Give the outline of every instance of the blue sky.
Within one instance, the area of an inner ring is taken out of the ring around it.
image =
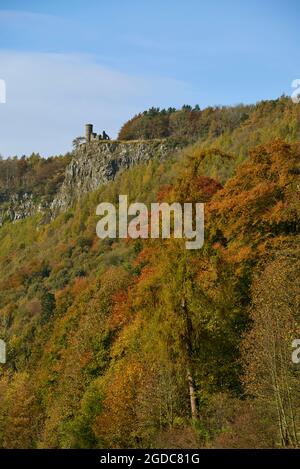
[[[62,153],[70,149],[72,139],[83,133],[83,125],[87,122],[95,123],[96,130],[106,130],[112,137],[116,135],[122,123],[138,112],[153,106],[164,107],[198,103],[202,107],[210,105],[245,103],[277,97],[283,93],[291,94],[291,80],[300,77],[300,62],[299,33],[300,1],[190,0],[68,0],[21,0],[0,0],[0,78],[7,82],[7,103],[0,105],[0,152],[3,156],[39,152],[45,156]]]

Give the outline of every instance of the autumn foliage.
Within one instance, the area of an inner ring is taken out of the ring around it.
[[[203,148],[201,144],[185,149],[180,156],[165,162],[154,161],[124,173],[70,210],[37,230],[34,218],[0,228],[1,293],[0,300],[1,334],[8,344],[8,362],[0,371],[0,447],[78,448],[213,447],[299,447],[300,403],[297,387],[299,370],[290,360],[292,339],[299,334],[299,226],[300,144],[274,139],[269,143],[249,148],[243,162],[236,153],[214,146]],[[118,193],[128,193],[132,200],[195,202],[205,202],[205,243],[201,250],[187,251],[182,239],[98,240],[95,235],[95,206],[98,199],[116,202]],[[175,126],[180,116],[174,111],[158,116],[153,112],[152,118],[161,129],[166,118]],[[139,116],[121,130],[124,135],[133,139],[142,124]],[[185,109],[195,125],[205,124],[207,116],[192,117],[201,111]],[[215,110],[209,132],[219,133],[220,115]],[[248,118],[229,113],[232,119],[242,120],[245,128]]]

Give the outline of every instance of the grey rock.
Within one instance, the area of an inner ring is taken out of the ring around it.
[[[110,141],[96,141],[80,145],[73,153],[73,157],[65,171],[65,179],[51,202],[44,196],[40,196],[27,193],[0,194],[0,227],[6,222],[15,222],[38,213],[42,213],[41,223],[47,223],[59,213],[66,210],[77,200],[87,193],[96,190],[102,185],[114,179],[119,172],[127,169],[139,163],[148,161],[155,158],[162,160],[182,146],[166,140],[132,141]]]
[[[164,159],[172,153],[177,146],[169,142],[160,140],[154,140],[152,141],[140,141],[120,142],[116,141],[94,142],[82,145],[74,151],[74,156],[67,168],[66,167],[65,179],[58,193],[51,204],[51,209],[54,215],[69,208],[75,200],[79,199],[85,194],[95,190],[109,181],[114,179],[119,172],[142,162],[146,162],[154,158]]]

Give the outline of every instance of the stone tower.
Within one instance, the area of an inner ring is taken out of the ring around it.
[[[93,124],[86,124],[85,127],[85,133],[86,143],[90,142],[91,140],[91,139],[93,132]]]

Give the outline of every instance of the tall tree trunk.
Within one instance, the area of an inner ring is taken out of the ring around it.
[[[191,359],[192,353],[192,337],[191,339],[192,331],[192,326],[185,298],[183,296],[181,304],[183,316],[185,320],[186,329],[185,338],[185,342],[187,350],[188,361],[187,372],[187,378],[189,391],[191,412],[191,416],[193,421],[198,420],[198,410],[196,394],[195,383],[193,375]]]
[[[194,381],[189,368],[187,371],[187,375],[189,390],[190,400],[191,412],[192,420],[194,421],[198,419],[198,412],[197,405],[196,394],[195,390]]]

